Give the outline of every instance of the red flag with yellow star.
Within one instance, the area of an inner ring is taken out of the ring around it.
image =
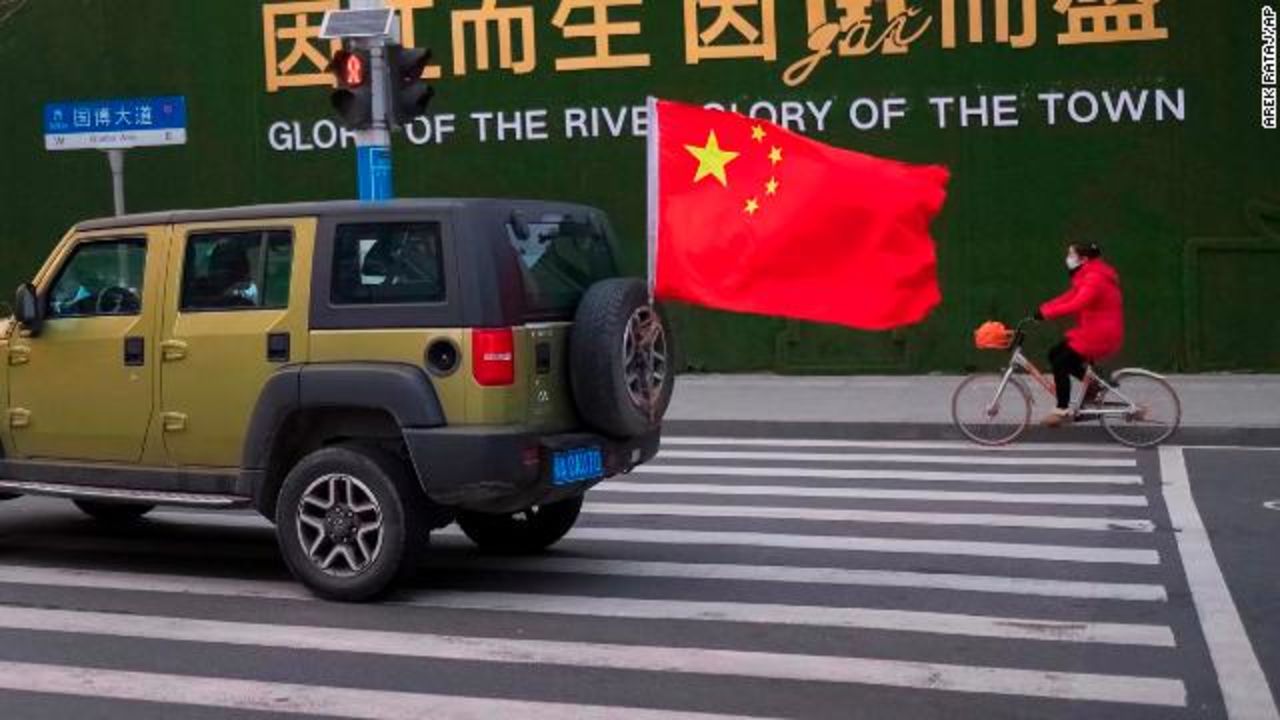
[[[875,331],[918,323],[941,301],[930,223],[944,205],[949,172],[945,167],[912,165],[827,146],[771,124],[734,114],[663,101],[651,101],[650,160],[650,268],[657,297],[727,310],[830,323]]]

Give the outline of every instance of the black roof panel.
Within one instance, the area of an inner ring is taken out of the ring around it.
[[[88,231],[145,226],[227,221],[337,215],[383,214],[478,209],[498,204],[509,206],[513,204],[539,204],[544,201],[505,199],[463,198],[420,198],[416,199],[402,199],[376,203],[350,200],[272,204],[197,210],[174,210],[96,219],[79,223],[75,228],[80,231]],[[565,205],[547,201],[548,205]]]

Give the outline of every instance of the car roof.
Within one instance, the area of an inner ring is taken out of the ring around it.
[[[197,210],[173,210],[94,219],[81,222],[75,227],[79,232],[145,226],[298,217],[309,217],[398,214],[468,210],[509,212],[511,207],[516,206],[526,209],[537,206],[591,210],[585,206],[569,203],[536,200],[485,198],[417,198],[375,202],[367,202],[348,200],[255,205]]]

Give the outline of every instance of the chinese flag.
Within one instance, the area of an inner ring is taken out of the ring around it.
[[[918,323],[942,300],[936,276],[936,253],[928,226],[944,204],[950,171],[940,166],[916,166],[827,146],[766,122],[666,101],[650,102],[656,119],[650,134],[651,264],[657,297],[722,309],[880,330]]]

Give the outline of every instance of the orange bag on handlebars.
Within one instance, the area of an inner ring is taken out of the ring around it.
[[[1015,333],[1002,323],[995,321],[990,321],[982,324],[974,333],[975,344],[978,349],[991,350],[1006,350],[1011,347]]]

